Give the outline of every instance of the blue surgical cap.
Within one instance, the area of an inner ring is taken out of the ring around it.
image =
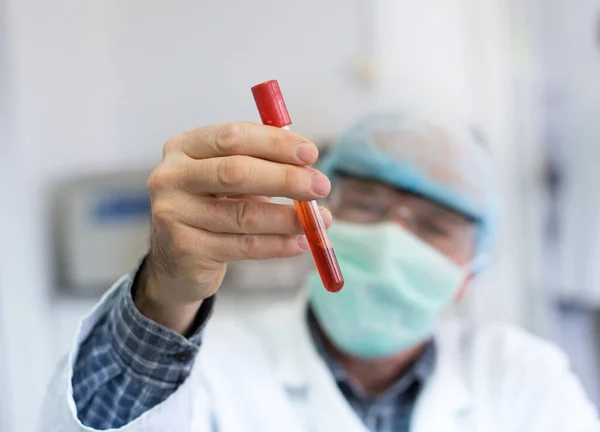
[[[341,172],[350,175],[380,181],[398,188],[415,193],[454,210],[477,221],[479,228],[475,257],[478,267],[483,267],[495,234],[499,200],[489,153],[469,130],[434,122],[405,111],[388,111],[367,116],[348,128],[320,163],[319,168],[335,182],[336,173]]]

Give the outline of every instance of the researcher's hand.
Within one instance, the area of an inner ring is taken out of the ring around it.
[[[285,197],[301,200],[310,200],[324,198],[330,191],[330,181],[321,173],[307,166],[315,162],[319,151],[309,140],[291,132],[276,128],[249,123],[229,123],[199,128],[174,137],[165,144],[161,163],[150,176],[148,182],[152,205],[152,228],[149,254],[136,286],[135,303],[142,313],[157,322],[184,334],[188,331],[202,302],[217,291],[224,277],[227,262],[287,257],[301,254],[309,249],[294,207],[270,203],[270,197]],[[321,209],[325,224],[330,226],[331,216],[327,210]]]

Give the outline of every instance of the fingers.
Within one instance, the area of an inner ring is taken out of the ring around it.
[[[262,235],[240,234],[218,234],[210,233],[204,237],[212,258],[219,262],[231,262],[245,260],[255,260],[281,258],[296,256],[309,250],[309,245],[304,235]]]
[[[318,151],[315,145],[300,135],[278,128],[250,123],[241,123],[229,123],[204,127],[189,131],[169,140],[165,146],[167,152],[171,149],[181,151],[191,158],[196,159],[204,159],[235,155],[245,155],[287,164],[306,165],[314,163],[318,157]]]
[[[316,146],[301,136],[276,128],[248,123],[231,123],[195,129],[170,139],[164,146],[163,161],[151,174],[147,183],[152,203],[152,232],[149,268],[148,274],[155,275],[149,285],[153,287],[172,303],[190,304],[206,298],[217,290],[222,280],[226,262],[289,257],[308,251],[309,246],[294,208],[271,203],[269,197],[284,197],[301,200],[312,200],[325,197],[330,191],[330,181],[322,174],[306,166],[316,161],[318,154]],[[331,214],[323,210],[323,218],[326,226],[331,224]]]
[[[191,160],[186,163],[186,167],[181,170],[181,187],[193,193],[209,195],[243,195],[278,196],[301,200],[312,200],[324,198],[329,193],[331,185],[327,177],[318,171],[310,168],[278,163],[246,156],[231,156],[201,160]]]
[[[227,198],[234,199],[246,199],[259,202],[269,203],[273,200],[272,199],[271,197],[256,195],[234,195],[230,196],[226,196]]]
[[[249,199],[235,199],[189,196],[173,197],[169,202],[169,208],[155,209],[155,214],[159,214],[159,218],[172,220],[185,225],[215,233],[266,234],[280,234],[284,235],[303,234],[303,229],[294,206],[276,204]],[[331,225],[332,217],[328,210],[321,206],[320,211],[326,228]]]
[[[168,229],[170,241],[169,246],[169,255],[178,263],[184,263],[186,267],[192,267],[203,268],[210,267],[210,263],[223,263],[244,260],[254,260],[292,257],[303,253],[310,249],[305,235],[280,235],[215,233],[195,229],[181,225],[170,225]]]

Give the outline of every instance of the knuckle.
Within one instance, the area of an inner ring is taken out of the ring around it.
[[[154,194],[160,190],[163,186],[163,181],[160,170],[161,169],[157,168],[149,175],[147,182],[147,187],[148,191],[152,194]]]
[[[181,151],[183,147],[184,137],[183,135],[177,135],[167,140],[163,147],[163,157],[167,154],[176,151]]]
[[[152,206],[152,222],[157,225],[162,226],[168,225],[173,219],[173,209],[164,205],[156,204]]]
[[[250,202],[246,200],[242,200],[234,207],[235,215],[234,219],[236,228],[240,231],[243,232],[247,231],[256,226],[258,216],[255,208]]]
[[[247,137],[247,127],[239,123],[230,123],[222,126],[216,135],[215,144],[216,149],[222,154],[237,154],[242,149]]]
[[[285,169],[283,183],[284,181],[284,186],[286,190],[293,191],[299,191],[302,181],[301,176],[299,170],[294,167],[290,166],[286,166]]]
[[[153,194],[164,188],[168,183],[170,176],[169,170],[167,169],[162,164],[155,168],[150,175],[147,181],[147,187],[150,193]]]
[[[252,258],[257,255],[260,249],[260,244],[261,244],[259,236],[253,235],[245,235],[241,237],[240,242],[241,243],[240,248],[241,252],[246,259]]]
[[[217,171],[217,181],[224,186],[237,186],[245,180],[247,173],[247,168],[244,159],[232,157],[223,159],[218,166]]]
[[[151,195],[154,195],[163,189],[167,189],[175,187],[178,185],[181,179],[182,175],[185,175],[185,171],[183,166],[179,164],[167,163],[163,162],[157,167],[153,171],[150,175],[147,181],[147,187]]]
[[[275,257],[282,258],[286,257],[290,255],[289,251],[290,239],[292,237],[282,236],[278,236],[273,243],[273,249]]]

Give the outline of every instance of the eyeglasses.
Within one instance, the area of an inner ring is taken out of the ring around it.
[[[411,193],[397,190],[387,185],[374,181],[345,177],[338,179],[328,199],[327,204],[334,217],[341,220],[358,223],[378,223],[390,221],[397,222],[418,237],[447,255],[451,255],[472,246],[476,238],[477,225],[475,221],[445,207]]]

